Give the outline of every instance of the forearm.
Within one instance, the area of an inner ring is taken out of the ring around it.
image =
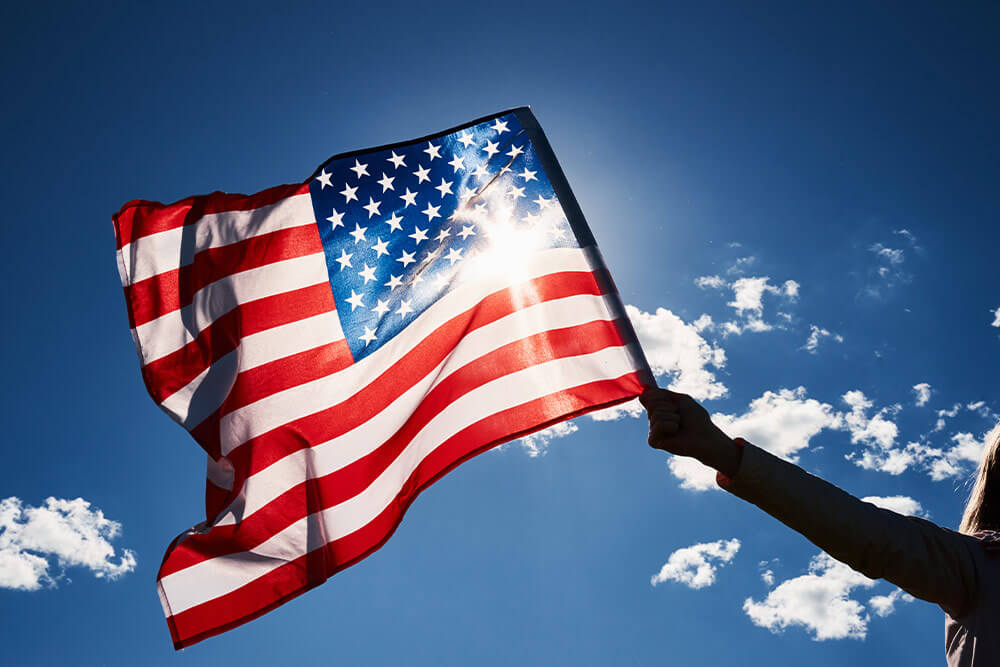
[[[722,486],[730,492],[756,505],[805,537],[832,556],[871,578],[885,578],[918,598],[937,603],[953,614],[960,614],[972,604],[977,586],[975,552],[977,545],[975,539],[935,525],[925,520],[902,516],[862,501],[790,463],[781,460],[749,444],[738,469]]]

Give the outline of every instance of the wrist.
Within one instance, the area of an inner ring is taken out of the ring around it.
[[[739,437],[730,440],[731,445],[729,446],[730,456],[726,463],[725,467],[721,467],[717,468],[716,482],[722,488],[728,490],[733,478],[738,474],[743,456],[744,448],[746,441]]]

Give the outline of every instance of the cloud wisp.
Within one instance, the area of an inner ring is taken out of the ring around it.
[[[811,354],[816,354],[822,340],[830,339],[838,343],[843,343],[844,339],[842,335],[830,331],[816,325],[810,325],[810,334],[803,348]]]
[[[44,505],[36,507],[24,504],[17,496],[0,500],[0,588],[32,591],[47,587],[54,587],[63,576],[62,571],[70,567],[88,568],[97,578],[116,579],[133,570],[136,565],[135,553],[125,548],[119,557],[110,542],[120,534],[122,525],[105,517],[102,511],[81,498],[70,500],[47,498]]]
[[[928,383],[925,382],[916,384],[912,388],[915,395],[915,405],[919,407],[925,406],[929,402],[932,392],[932,386]]]
[[[713,542],[696,544],[679,549],[670,554],[667,561],[655,575],[650,580],[652,587],[670,580],[695,589],[705,588],[715,583],[717,570],[732,561],[741,547],[740,541],[735,538],[728,540],[721,540]]]
[[[920,502],[908,496],[895,495],[897,496],[869,496],[861,498],[862,501],[870,503],[882,508],[890,510],[902,515],[907,516],[928,517]]]

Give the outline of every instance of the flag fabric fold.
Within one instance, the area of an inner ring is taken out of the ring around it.
[[[158,591],[176,649],[252,620],[372,553],[389,538],[418,493],[472,455],[566,419],[631,399],[653,380],[599,251],[541,129],[528,108],[517,108],[420,139],[336,156],[324,163],[308,181],[248,195],[214,193],[169,204],[129,201],[114,218],[118,260],[131,328],[149,394],[208,454],[205,520],[174,539],[158,573]]]

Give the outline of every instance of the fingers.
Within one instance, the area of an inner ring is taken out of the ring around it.
[[[660,422],[655,425],[651,426],[648,438],[648,445],[653,448],[670,451],[668,444],[671,438],[679,432],[679,425],[675,422]]]
[[[667,446],[667,440],[678,434],[681,428],[681,423],[680,414],[670,408],[666,408],[661,410],[649,410],[648,415],[650,424],[649,429],[648,443],[652,447],[659,449],[669,449]]]

